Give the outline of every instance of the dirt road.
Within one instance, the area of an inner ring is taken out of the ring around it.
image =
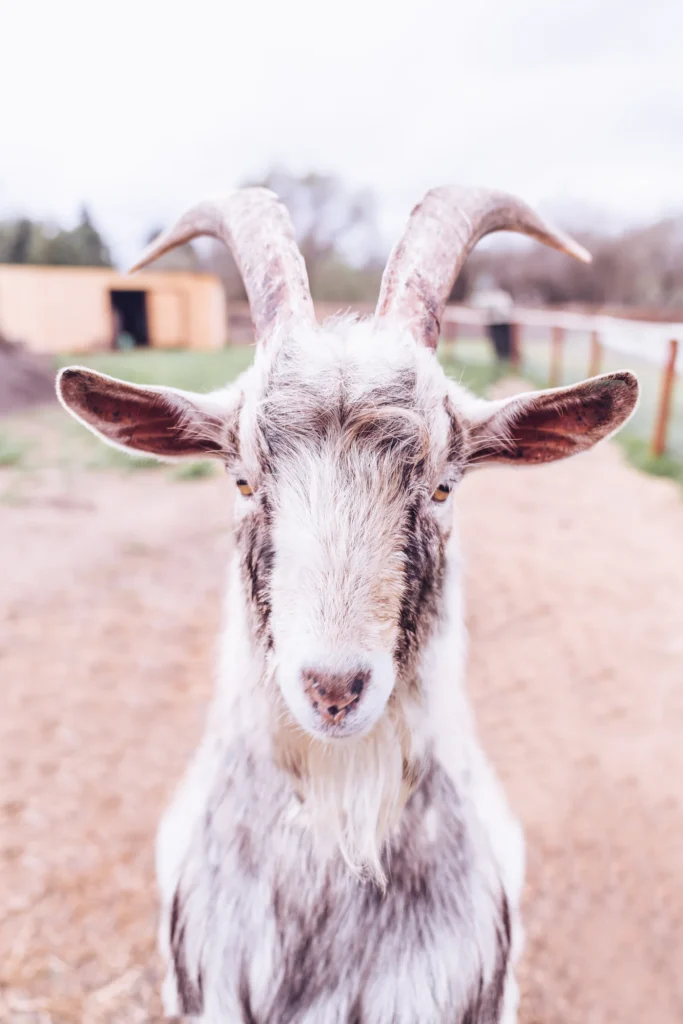
[[[538,470],[481,472],[464,483],[459,501],[467,560],[471,636],[470,684],[485,743],[528,830],[529,862],[526,914],[528,941],[522,975],[524,1024],[644,1024],[679,1024],[683,1017],[683,566],[683,501],[675,486],[640,475],[623,465],[618,450],[608,447],[572,462]],[[228,484],[222,477],[182,483],[153,475],[82,474],[64,488],[43,488],[25,503],[0,508],[0,1022],[28,1024],[150,1021],[158,1014],[152,840],[160,811],[198,736],[207,695],[228,537]]]

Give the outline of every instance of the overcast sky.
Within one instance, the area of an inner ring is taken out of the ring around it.
[[[198,198],[223,191],[277,162],[299,171],[313,169],[335,173],[356,186],[370,186],[377,195],[383,237],[390,244],[412,205],[429,186],[450,182],[491,185],[515,191],[561,220],[596,215],[617,226],[683,210],[683,1],[675,0],[457,0],[347,0],[335,4],[318,0],[137,0],[0,0],[0,217],[20,212],[70,223],[85,200],[121,261],[131,261],[149,227],[166,223]]]

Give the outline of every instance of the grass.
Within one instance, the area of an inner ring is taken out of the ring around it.
[[[249,346],[236,346],[213,351],[140,349],[127,352],[88,353],[60,356],[57,361],[58,368],[70,365],[81,365],[138,384],[158,384],[202,392],[206,392],[220,387],[233,379],[251,363],[253,356],[253,348]]]
[[[656,476],[672,479],[683,486],[683,463],[666,453],[661,456],[656,456],[651,453],[649,443],[641,438],[627,433],[619,438],[620,443],[625,451],[629,462],[640,470]]]
[[[9,433],[0,434],[0,467],[17,467],[23,464],[31,446],[29,441],[13,435]]]
[[[459,339],[455,346],[443,345],[439,352],[439,357],[445,371],[451,377],[478,395],[485,395],[491,387],[511,372],[509,364],[496,362],[491,356],[489,345],[475,341],[464,341]]]
[[[206,460],[207,461],[196,461],[180,463],[174,469],[172,473],[173,478],[180,481],[190,481],[205,478],[215,474],[217,468],[215,462]]]

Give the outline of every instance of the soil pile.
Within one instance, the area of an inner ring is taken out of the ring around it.
[[[0,416],[26,407],[55,400],[55,370],[51,358],[31,351],[20,343],[11,342],[0,333]]]

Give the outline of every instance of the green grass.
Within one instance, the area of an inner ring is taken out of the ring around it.
[[[251,364],[254,350],[251,346],[236,346],[213,351],[168,351],[156,349],[140,349],[129,352],[86,353],[60,356],[57,361],[58,368],[70,365],[81,365],[137,384],[156,384],[203,392],[218,388],[229,382]]]
[[[489,345],[485,342],[459,340],[455,346],[444,345],[439,351],[439,358],[446,373],[478,395],[485,395],[492,386],[511,372],[508,364],[497,362],[493,357]]]
[[[184,462],[177,465],[174,469],[172,473],[173,478],[180,481],[191,481],[208,477],[214,475],[217,470],[216,462],[208,461],[198,461]]]
[[[651,453],[649,444],[641,438],[626,433],[622,436],[617,435],[630,463],[639,469],[653,475],[674,480],[683,486],[683,463],[667,454],[656,456]]]
[[[29,441],[25,439],[7,432],[3,432],[0,436],[0,467],[19,467],[24,463],[31,446]]]

